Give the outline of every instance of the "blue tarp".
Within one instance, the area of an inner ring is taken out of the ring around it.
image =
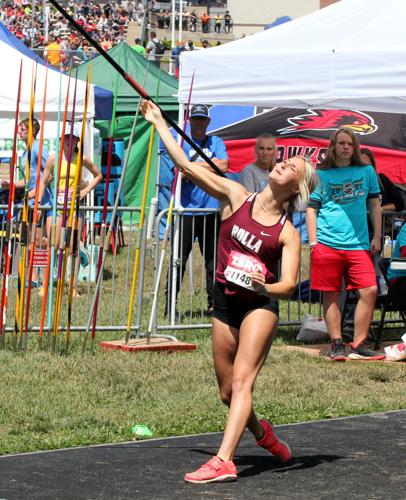
[[[113,106],[113,93],[100,87],[95,86],[95,118],[101,120],[107,120],[111,118]],[[5,43],[19,51],[19,52],[45,66],[46,65],[45,61],[8,30],[4,24],[0,22],[0,41]],[[59,71],[54,68],[51,68],[55,71]]]
[[[279,17],[274,21],[273,22],[266,25],[264,29],[268,29],[273,28],[279,25],[283,24],[292,20],[292,18],[288,16],[282,16],[280,17]]]

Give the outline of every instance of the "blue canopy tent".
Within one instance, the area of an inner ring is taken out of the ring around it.
[[[267,24],[264,28],[265,30],[273,28],[279,25],[283,24],[292,20],[293,19],[289,16],[282,16],[280,17],[279,17],[274,21],[271,23]]]

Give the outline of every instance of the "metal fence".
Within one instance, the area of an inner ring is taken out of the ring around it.
[[[103,274],[102,285],[100,291],[97,319],[97,330],[124,330],[127,323],[132,262],[138,240],[140,208],[128,207],[119,207],[120,216],[115,226]],[[80,233],[85,249],[79,259],[81,263],[77,268],[76,284],[72,308],[72,331],[85,331],[94,293],[101,240],[100,232],[102,206],[80,207],[82,225]],[[7,228],[5,216],[7,206],[0,205],[0,229],[2,236],[0,243],[0,251],[3,256],[6,231],[11,235],[13,251],[12,270],[9,281],[9,301],[6,318],[6,332],[14,330],[14,323],[18,276],[18,265],[20,261],[20,237],[18,209],[10,229]],[[44,298],[41,284],[44,279],[47,244],[44,217],[38,227],[39,236],[35,252],[34,278],[35,283],[32,292],[28,331],[34,332],[39,330],[40,314]],[[59,331],[65,331],[67,326],[67,308],[68,282],[70,265],[68,265]],[[52,329],[52,316],[47,315],[45,330]],[[137,330],[136,324],[131,324],[131,331]],[[122,224],[122,218],[125,214],[126,223]],[[54,288],[56,277],[56,267],[54,273]],[[137,314],[133,321],[138,322]],[[108,213],[113,210],[110,206]],[[0,286],[4,286],[2,280]]]
[[[185,256],[180,251],[177,255],[174,251],[173,245],[169,245],[166,266],[160,277],[160,297],[159,306],[154,319],[155,331],[166,330],[183,330],[207,328],[211,326],[210,317],[207,313],[207,303],[205,257],[204,251],[200,251],[199,244],[195,241],[193,251],[190,255],[176,301],[174,295],[170,296],[166,291],[168,287],[167,281],[172,268],[172,275],[178,274]],[[281,302],[279,326],[299,326],[305,314],[311,314],[317,317],[322,317],[322,294],[318,292],[311,292],[309,284],[310,276],[310,251],[307,243],[303,243],[301,249],[301,263],[296,290],[292,298]],[[406,217],[406,212],[384,212],[382,222],[382,256],[388,257],[392,255],[396,237]],[[159,229],[167,213],[167,209],[158,214],[155,226],[155,236],[153,247],[154,282],[156,281],[160,247]],[[177,224],[181,227],[183,218],[188,217],[194,219],[206,217],[202,214],[210,210],[187,209],[189,215],[185,215],[186,209],[174,213],[178,220]],[[304,240],[305,222],[305,213],[296,214],[295,224]],[[186,236],[194,240],[197,235],[195,229],[198,224],[192,223],[192,233]],[[387,324],[398,320],[397,314],[388,317]],[[216,246],[217,231],[213,231],[213,241]],[[180,239],[183,233],[179,230]],[[148,290],[144,290],[144,294],[148,294]],[[178,248],[183,248],[181,242]],[[172,290],[177,288],[172,284]],[[345,290],[342,294],[344,300]]]
[[[134,336],[145,333],[152,320],[152,335],[162,331],[174,331],[210,328],[210,316],[207,311],[206,268],[205,264],[207,248],[206,242],[209,219],[216,210],[209,210],[189,209],[175,211],[173,228],[179,228],[179,245],[172,244],[174,231],[165,251],[162,271],[158,277],[158,270],[162,252],[162,229],[168,210],[161,211],[155,218],[154,238],[147,239],[146,222],[140,227],[139,217],[140,209],[133,207],[119,207],[120,215],[117,221],[105,266],[99,300],[96,331],[126,331],[129,317],[130,298],[136,252],[140,252],[137,274],[133,316],[129,329]],[[87,265],[83,260],[77,271],[77,282],[72,311],[71,331],[85,331],[94,295],[97,263],[101,243],[100,238],[101,207],[80,207],[83,224],[81,236],[89,255]],[[293,297],[288,301],[281,301],[280,326],[299,326],[305,313],[321,317],[321,294],[310,294],[308,285],[309,275],[309,248],[305,242],[302,246],[302,261],[299,276],[299,284]],[[17,219],[11,227],[13,264],[9,285],[9,301],[6,318],[6,332],[14,331],[14,324],[18,278],[17,265],[20,259],[19,227]],[[391,256],[397,234],[406,216],[406,212],[386,212],[383,216],[383,241],[382,256]],[[40,286],[32,289],[28,332],[38,332],[43,298]],[[5,217],[7,207],[0,204],[0,251],[3,256],[7,228]],[[66,331],[68,309],[67,292],[65,287],[59,331]],[[43,220],[38,233],[38,245],[42,244],[43,252],[47,251],[46,233]],[[188,259],[177,248],[185,248],[182,244],[182,237],[194,242]],[[180,284],[176,302],[176,285],[173,280],[186,260],[185,272]],[[218,223],[215,221],[209,232],[213,245],[217,245]],[[43,279],[44,269],[40,256],[36,261],[39,283]],[[151,319],[152,299],[156,288],[158,289],[158,306]],[[296,224],[301,232],[305,227],[305,214],[299,214]],[[182,221],[186,216],[190,219],[187,232],[182,232]],[[52,329],[52,313],[45,323],[45,330]],[[200,244],[196,240],[198,232],[203,230],[206,234]],[[398,319],[396,315],[389,318],[388,323]],[[215,270],[216,260],[215,254],[213,264]],[[171,277],[170,286],[166,283]],[[159,278],[159,287],[155,287]]]

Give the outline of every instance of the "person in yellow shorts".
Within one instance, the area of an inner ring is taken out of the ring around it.
[[[80,139],[80,134],[77,126],[75,124],[72,128],[69,122],[66,126],[63,143],[63,152],[62,161],[60,169],[57,196],[57,203],[60,208],[64,204],[66,188],[67,186],[67,199],[68,205],[67,218],[69,215],[70,204],[75,201],[73,194],[75,178],[78,167],[78,146]],[[83,200],[95,187],[102,179],[102,173],[96,166],[91,159],[84,155],[82,164],[84,168],[93,176],[91,180],[85,184],[79,179],[78,187],[80,200]],[[50,154],[45,166],[41,181],[39,194],[40,198],[53,176],[57,174],[55,167],[57,160],[55,154]],[[59,245],[61,231],[63,210],[59,208],[57,213],[56,228],[56,239],[55,244],[57,249]],[[68,177],[68,164],[70,158],[69,175]],[[80,247],[84,245],[79,242]],[[79,234],[81,234],[80,227]]]

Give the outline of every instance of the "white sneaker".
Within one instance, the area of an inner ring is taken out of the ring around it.
[[[404,342],[402,343],[385,347],[384,350],[386,355],[386,359],[390,360],[391,361],[400,361],[406,359],[406,333],[402,336],[401,340]]]

